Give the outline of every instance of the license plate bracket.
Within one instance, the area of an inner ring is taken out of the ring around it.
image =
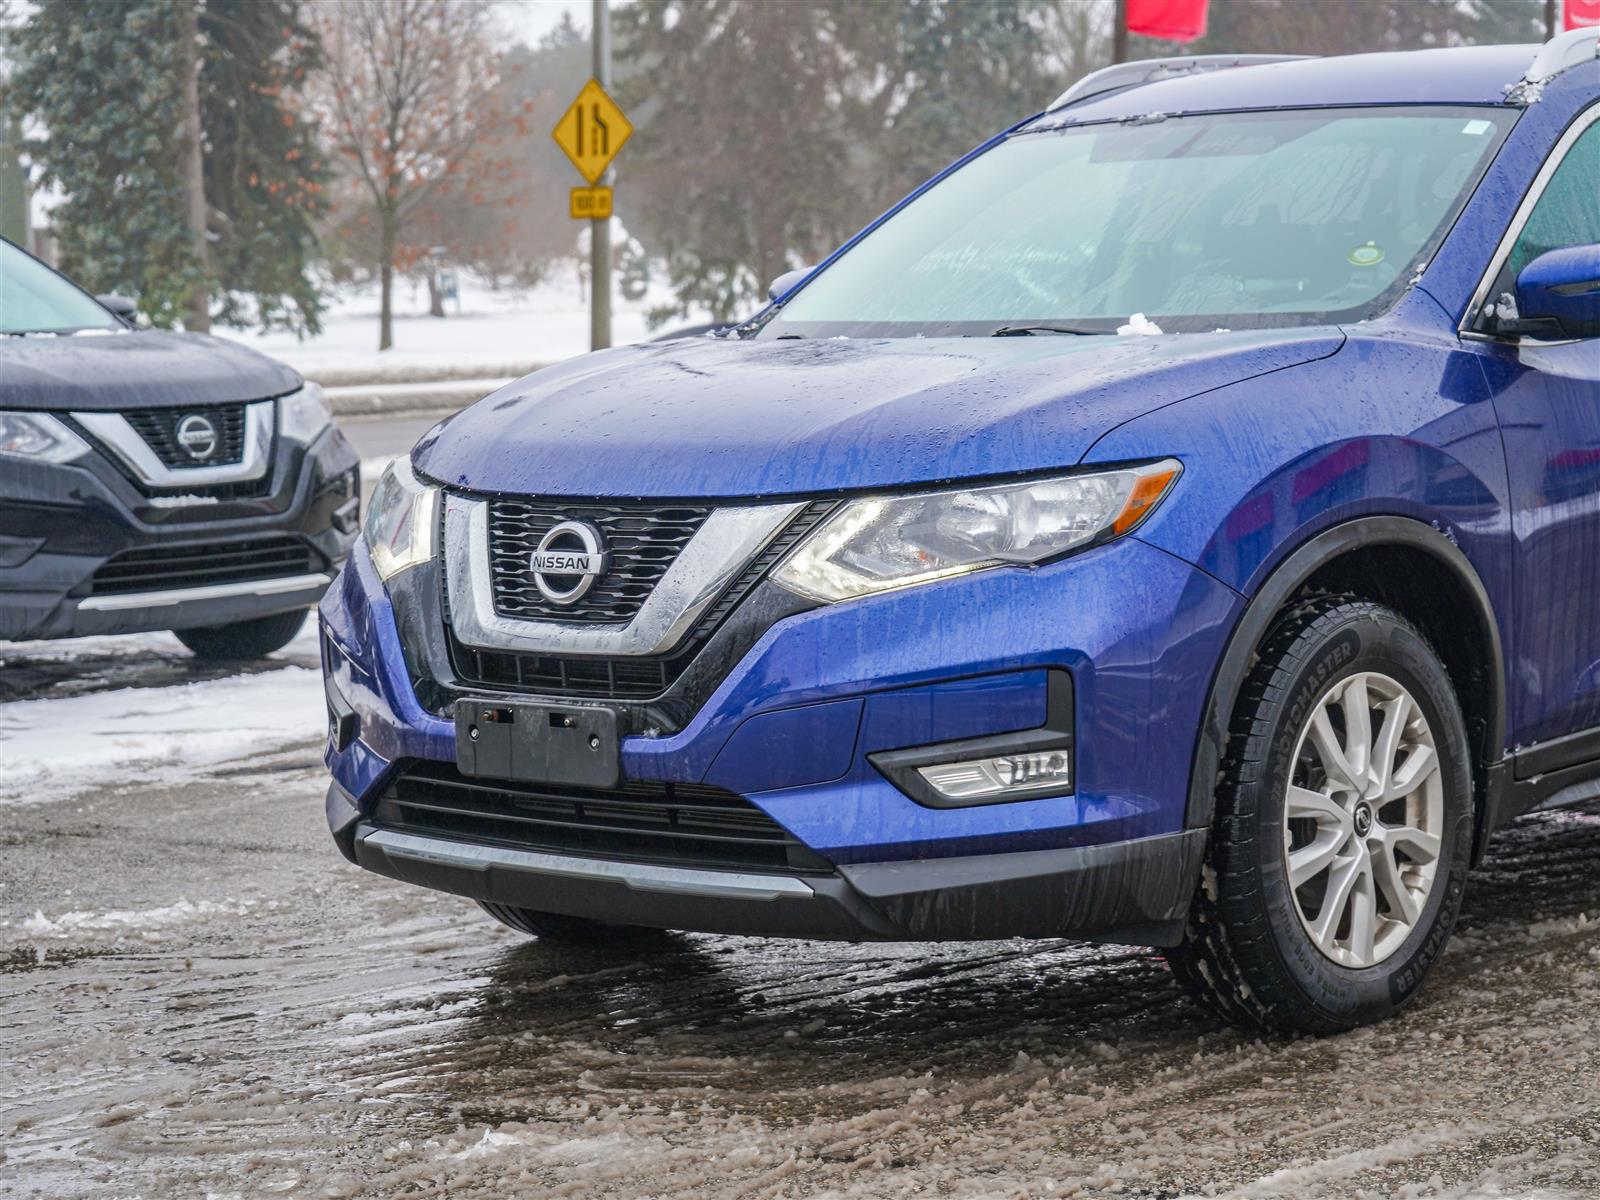
[[[467,776],[605,789],[617,787],[621,778],[618,715],[613,709],[576,705],[555,706],[462,699],[456,704],[457,766]]]

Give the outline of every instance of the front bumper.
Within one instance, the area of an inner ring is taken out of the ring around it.
[[[351,844],[358,865],[391,878],[483,901],[648,927],[732,934],[848,940],[960,940],[1063,936],[1163,945],[1177,941],[1204,849],[1204,830],[1190,830],[1105,845],[888,863],[845,864],[831,877],[709,870],[571,856],[423,836],[356,823]],[[328,804],[337,813],[354,807],[350,797],[334,794]]]
[[[25,640],[214,626],[314,605],[327,588],[354,539],[353,516],[359,488],[359,458],[337,427],[328,427],[309,446],[280,438],[270,477],[259,495],[223,500],[202,497],[186,503],[152,501],[101,452],[61,465],[8,462],[0,473],[0,639]],[[250,578],[208,584],[194,580],[162,581],[153,571],[149,587],[98,594],[93,586],[97,571],[121,554],[223,544],[244,546],[287,537],[311,550],[300,564]]]
[[[361,544],[321,607],[330,711],[343,734],[329,745],[329,824],[346,855],[379,873],[476,898],[617,922],[731,932],[846,938],[939,939],[1066,935],[1159,944],[1177,936],[1198,874],[1203,832],[1183,828],[1189,775],[1207,682],[1241,602],[1235,594],[1182,561],[1131,538],[1043,568],[999,570],[786,616],[720,673],[720,681],[681,730],[644,730],[622,741],[622,769],[629,780],[717,786],[745,798],[834,868],[825,876],[709,871],[432,837],[381,826],[373,813],[389,782],[413,760],[455,761],[455,723],[418,701],[419,672],[407,660],[393,606]],[[924,805],[890,782],[869,760],[876,753],[1039,727],[1051,671],[1070,672],[1075,696],[1076,787],[1070,795],[959,808]]]

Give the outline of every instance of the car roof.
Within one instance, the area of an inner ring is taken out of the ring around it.
[[[1290,60],[1177,76],[1090,97],[1045,114],[1040,123],[1116,120],[1145,114],[1313,106],[1408,104],[1506,104],[1508,91],[1522,79],[1541,48],[1532,44],[1467,47]]]

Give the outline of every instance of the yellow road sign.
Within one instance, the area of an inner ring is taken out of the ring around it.
[[[604,220],[612,217],[613,207],[613,189],[609,187],[579,187],[571,189],[569,196],[569,213],[571,218],[583,220]]]
[[[634,129],[620,108],[594,79],[589,79],[553,131],[554,138],[581,174],[592,184],[596,183]]]

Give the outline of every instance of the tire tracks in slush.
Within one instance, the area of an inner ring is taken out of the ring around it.
[[[10,812],[0,864],[0,1195],[97,1196],[940,1196],[1577,1197],[1600,1195],[1599,1009],[1600,807],[1528,817],[1501,835],[1470,883],[1460,931],[1416,1007],[1386,1025],[1327,1040],[1269,1040],[1230,1029],[1186,1001],[1154,952],[1053,942],[890,947],[679,935],[655,952],[616,954],[543,945],[498,928],[468,903],[367,876],[339,860],[321,831],[320,782],[309,747],[170,787],[103,791]],[[35,909],[60,926],[68,913],[98,914],[59,935],[31,922]],[[142,929],[137,913],[179,914]]]

